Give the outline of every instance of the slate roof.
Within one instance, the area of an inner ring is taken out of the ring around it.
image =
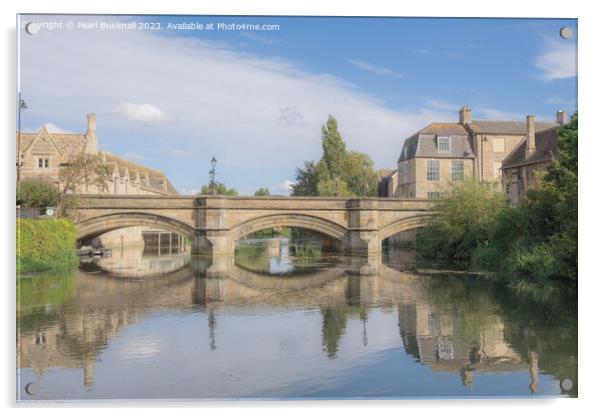
[[[537,163],[546,162],[553,159],[557,148],[558,135],[557,130],[559,126],[557,126],[535,133],[535,139],[536,149],[533,155],[526,159],[525,157],[526,141],[524,138],[511,153],[509,154],[502,164],[502,169]]]
[[[482,120],[474,120],[468,125],[475,133],[492,134],[524,135],[526,134],[526,121],[504,121]],[[535,131],[541,131],[550,128],[556,125],[555,123],[543,121],[535,121]]]
[[[456,123],[432,123],[405,140],[400,157],[398,161],[419,157],[456,158],[474,158],[468,130],[462,124]],[[438,151],[437,138],[441,136],[445,136],[450,137],[451,147],[450,151]]]

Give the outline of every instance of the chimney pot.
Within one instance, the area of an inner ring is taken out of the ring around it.
[[[91,113],[87,115],[87,129],[88,133],[95,132],[96,130],[96,118],[94,113]]]
[[[459,120],[460,124],[467,124],[472,122],[471,114],[471,110],[469,106],[464,106],[460,109],[459,114]]]
[[[556,119],[557,123],[561,125],[568,124],[569,120],[568,114],[564,111],[562,110],[558,110],[556,114]]]
[[[85,152],[89,154],[96,154],[97,152],[96,124],[96,118],[94,113],[87,114],[87,127],[85,148]]]

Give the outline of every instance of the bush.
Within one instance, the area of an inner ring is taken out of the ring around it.
[[[66,269],[76,266],[78,262],[76,251],[76,227],[66,219],[45,219],[41,220],[21,219],[17,221],[17,273],[23,272],[36,271]]]
[[[57,201],[59,194],[56,188],[52,185],[46,182],[30,180],[31,181],[23,181],[18,185],[16,198],[18,204],[24,207],[34,207],[41,211],[45,209],[48,206],[56,206]]]
[[[442,197],[434,202],[433,213],[428,225],[417,234],[417,251],[422,257],[469,261],[472,253],[477,247],[488,244],[490,233],[496,218],[505,206],[505,199],[502,193],[496,188],[492,186],[482,186],[470,180],[459,184],[449,183]]]
[[[522,280],[541,282],[556,278],[562,275],[559,260],[555,257],[553,247],[545,243],[526,247],[522,247],[516,250],[505,260],[507,269],[518,278]]]

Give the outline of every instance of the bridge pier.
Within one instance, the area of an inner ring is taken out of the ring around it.
[[[235,248],[235,243],[226,231],[210,231],[202,232],[202,231],[193,237],[192,248],[191,254],[200,255],[233,255]]]
[[[376,254],[380,254],[382,250],[380,237],[377,231],[349,231],[344,241],[344,252],[351,255],[363,256],[367,256]]]

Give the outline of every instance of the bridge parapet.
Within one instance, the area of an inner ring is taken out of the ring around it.
[[[236,241],[243,236],[263,229],[275,227],[298,227],[313,230],[340,242],[344,250],[354,253],[376,253],[381,251],[381,241],[397,232],[420,226],[431,205],[430,200],[408,199],[284,197],[175,196],[117,195],[78,195],[75,200],[74,219],[78,228],[78,235],[80,239],[121,227],[142,225],[161,227],[184,234],[193,239],[193,251],[200,253],[233,254]]]

